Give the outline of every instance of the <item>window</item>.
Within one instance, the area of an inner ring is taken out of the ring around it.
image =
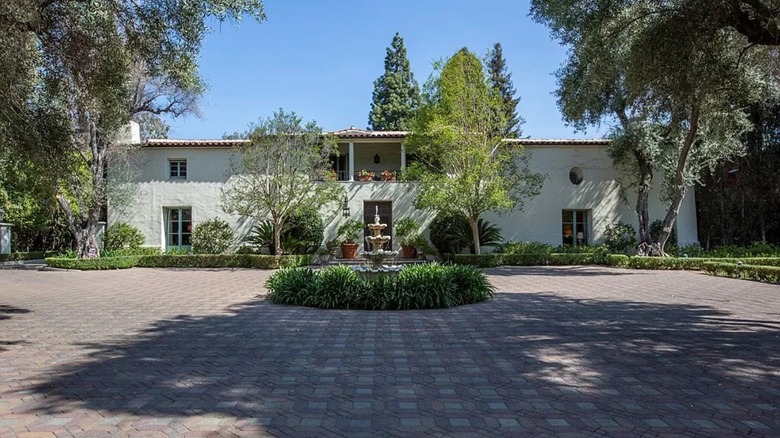
[[[177,159],[175,160],[169,160],[169,177],[172,179],[187,179],[187,163],[186,159]]]
[[[569,177],[571,182],[575,185],[579,185],[583,181],[584,175],[582,169],[579,167],[574,167],[570,170]]]
[[[178,248],[187,247],[191,246],[190,237],[192,229],[192,221],[191,208],[169,208],[167,211],[167,237],[166,248]]]
[[[589,211],[585,210],[563,210],[562,215],[562,241],[564,245],[589,245],[589,225],[588,221]]]

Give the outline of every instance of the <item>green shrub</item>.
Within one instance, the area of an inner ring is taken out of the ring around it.
[[[276,256],[266,255],[233,254],[211,255],[164,255],[138,257],[137,267],[179,268],[244,268],[267,269],[276,269],[282,267],[295,267],[310,264],[312,256],[306,255]]]
[[[702,256],[716,258],[726,258],[759,257],[780,257],[780,248],[771,245],[766,243],[757,242],[747,247],[743,247],[735,245],[720,246],[702,253]]]
[[[780,258],[701,258],[669,257],[652,257],[634,256],[630,257],[623,255],[609,255],[607,264],[611,266],[636,269],[665,270],[702,270],[705,263],[711,262],[726,263],[732,263],[736,264],[741,263],[749,265],[780,266]]]
[[[553,248],[553,253],[566,254],[589,254],[610,253],[609,248],[605,245],[589,246],[591,245],[563,245]]]
[[[156,247],[140,247],[136,248],[130,248],[111,250],[107,250],[101,251],[101,258],[110,257],[123,257],[130,256],[153,255],[159,255],[161,252],[160,248]],[[74,257],[70,258],[76,258],[74,253]]]
[[[32,260],[45,259],[46,255],[51,253],[43,251],[34,251],[32,252],[16,252],[8,254],[0,254],[0,262],[17,261]]]
[[[621,222],[617,222],[606,227],[604,234],[605,244],[612,253],[622,253],[626,254],[631,252],[635,249],[637,242],[637,233],[633,226]]]
[[[312,206],[306,206],[298,208],[288,217],[283,226],[280,235],[280,243],[284,254],[314,254],[319,247],[324,238],[324,224],[319,210]],[[254,225],[245,241],[259,248],[267,248],[269,253],[273,255],[275,252],[272,221],[268,220]]]
[[[87,259],[66,258],[56,257],[46,258],[45,261],[48,266],[55,268],[66,269],[89,270],[125,269],[134,267],[137,261],[137,257],[129,256],[124,257],[106,257]]]
[[[745,279],[758,281],[775,284],[780,284],[780,267],[776,266],[758,266],[732,263],[712,262],[705,262],[702,267],[703,270],[713,275],[732,278]]]
[[[576,265],[585,265],[606,264],[608,254],[603,251],[599,252],[581,253],[523,254],[484,254],[480,255],[458,254],[451,254],[446,256],[445,260],[456,264],[473,266],[481,268],[486,268],[502,266],[536,266],[553,265],[557,266]]]
[[[498,245],[495,250],[495,253],[508,254],[549,254],[553,252],[553,246],[547,243],[539,242],[510,242]]]
[[[266,283],[269,293],[268,298],[271,302],[325,308],[360,309],[375,310],[440,308],[483,301],[492,297],[494,289],[483,273],[471,267],[449,265],[428,264],[407,267],[397,274],[382,275],[372,279],[363,279],[350,268],[346,266],[337,266],[314,271],[307,269],[283,269],[273,274]]]
[[[352,219],[339,226],[337,233],[339,241],[346,243],[356,243],[361,242],[365,227],[364,222]]]
[[[82,259],[57,257],[45,259],[47,264],[53,267],[69,269],[94,270],[99,269],[117,269],[134,267],[169,268],[236,268],[275,269],[283,267],[297,267],[306,265],[311,263],[311,256],[307,255],[276,256],[264,255],[233,254],[227,255],[182,255],[160,254],[154,255],[129,256],[121,257],[106,257],[91,259]]]
[[[233,232],[228,223],[221,219],[215,218],[197,224],[193,230],[191,236],[192,251],[196,254],[222,254],[232,245],[234,238]]]
[[[140,230],[135,227],[125,223],[118,223],[110,225],[106,228],[103,239],[103,250],[113,250],[126,248],[133,249],[140,247],[144,242],[144,237]]]
[[[416,221],[409,217],[405,217],[400,219],[393,224],[394,230],[396,235],[402,239],[409,236],[417,235],[420,227],[420,223]]]
[[[469,226],[467,218],[463,215],[458,213],[439,213],[430,224],[430,238],[431,242],[438,250],[442,254],[456,254],[469,247],[472,240],[471,233],[464,233],[464,230],[468,230]]]
[[[650,224],[650,228],[649,230],[651,238],[653,242],[657,242],[660,235],[663,229],[663,220],[656,220]],[[669,236],[668,240],[667,240],[665,248],[668,252],[669,248],[676,249],[677,245],[677,236],[676,229],[674,226]]]

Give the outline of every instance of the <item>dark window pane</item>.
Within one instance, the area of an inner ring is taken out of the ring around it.
[[[586,212],[584,211],[576,211],[576,221],[579,222],[584,222],[585,220]]]
[[[182,219],[188,221],[192,220],[191,219],[191,209],[182,209]]]
[[[170,240],[169,244],[172,246],[178,246],[179,244],[178,234],[171,234],[170,236]]]
[[[168,230],[172,233],[178,233],[179,231],[179,222],[177,221],[175,222],[171,222],[170,225],[170,230]]]
[[[182,234],[182,245],[191,245],[190,240],[190,234]]]
[[[172,209],[174,210],[170,210],[170,220],[173,221],[178,221],[179,217],[179,210],[177,209]]]

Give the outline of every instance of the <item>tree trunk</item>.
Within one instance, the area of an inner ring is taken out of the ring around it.
[[[275,250],[274,253],[278,256],[283,255],[283,249],[281,246],[280,237],[281,239],[281,231],[284,224],[284,220],[274,219],[274,246]]]
[[[478,222],[479,218],[478,216],[474,217],[473,216],[469,218],[472,234],[474,249],[474,253],[477,255],[481,254],[480,246],[479,233]]]
[[[639,184],[637,190],[637,194],[636,211],[638,220],[639,228],[638,232],[639,242],[637,246],[637,252],[641,255],[653,255],[652,246],[652,238],[650,234],[650,224],[648,208],[649,197],[653,179],[653,170],[652,165],[642,151],[635,149],[634,154],[637,162],[639,173]]]
[[[699,112],[698,108],[694,107],[691,112],[690,127],[682,148],[678,157],[674,178],[674,189],[675,191],[663,222],[663,227],[657,241],[652,245],[654,250],[658,252],[660,256],[666,256],[664,247],[673,230],[673,227],[679,212],[680,207],[686,191],[683,179],[683,175],[688,157],[693,146],[698,130]]]

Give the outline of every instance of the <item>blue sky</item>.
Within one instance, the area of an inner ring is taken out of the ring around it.
[[[224,132],[244,131],[249,123],[268,116],[281,107],[297,113],[307,121],[314,119],[325,130],[367,126],[374,80],[382,74],[385,51],[396,31],[403,37],[415,78],[421,86],[432,71],[431,62],[451,55],[464,46],[481,56],[496,42],[501,42],[518,96],[522,99],[517,110],[526,121],[523,127],[524,136],[555,138],[599,137],[599,129],[577,134],[563,123],[553,95],[555,88],[554,71],[566,60],[566,48],[551,40],[548,30],[530,19],[528,1],[494,0],[473,1],[443,0],[404,0],[382,1],[335,0],[331,1],[264,0],[268,20],[259,25],[252,20],[218,25],[206,38],[201,52],[200,71],[209,88],[200,105],[202,116],[171,121],[171,138],[220,138]]]

